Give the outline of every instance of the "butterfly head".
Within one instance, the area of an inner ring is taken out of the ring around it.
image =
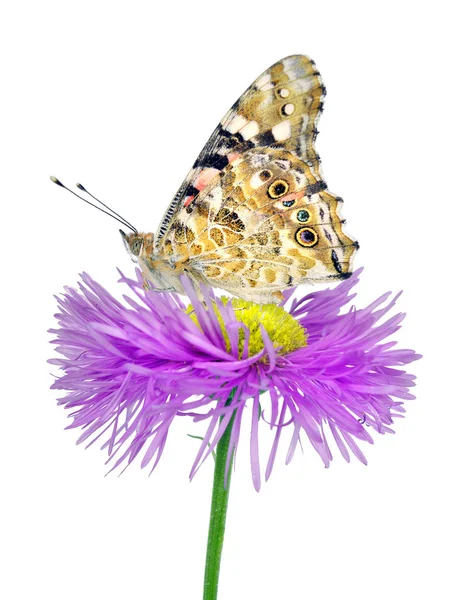
[[[167,291],[181,293],[185,293],[179,279],[179,275],[183,270],[182,265],[174,261],[168,261],[160,257],[154,251],[154,233],[141,233],[135,232],[128,234],[120,230],[125,246],[132,260],[139,265],[146,285],[157,291]]]
[[[152,255],[153,250],[153,243],[154,235],[151,233],[134,233],[126,234],[122,229],[120,231],[125,247],[134,263],[135,262],[139,262],[139,258]]]

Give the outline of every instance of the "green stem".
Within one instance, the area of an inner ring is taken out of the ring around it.
[[[220,564],[224,538],[228,502],[231,478],[233,457],[231,459],[225,488],[225,477],[227,457],[233,424],[235,416],[234,412],[225,431],[217,445],[216,451],[214,475],[207,549],[205,570],[203,600],[216,600],[217,598]],[[229,404],[233,395],[232,393],[227,403]]]

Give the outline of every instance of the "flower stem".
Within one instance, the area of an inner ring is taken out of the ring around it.
[[[217,598],[220,564],[224,538],[228,502],[231,478],[233,457],[231,458],[225,486],[225,481],[226,465],[230,440],[235,414],[234,412],[225,431],[217,444],[211,506],[207,549],[205,570],[203,600],[216,600]],[[231,402],[233,395],[232,393],[227,403]]]

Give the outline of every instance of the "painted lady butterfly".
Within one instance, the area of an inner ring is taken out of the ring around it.
[[[202,282],[227,291],[243,299],[263,303],[282,301],[282,290],[302,283],[350,277],[353,256],[358,244],[343,231],[338,211],[341,199],[329,193],[320,173],[319,157],[314,148],[318,122],[325,90],[314,62],[304,55],[286,57],[268,69],[250,86],[228,112],[214,131],[168,208],[156,233],[121,233],[132,259],[139,264],[145,277],[156,289],[183,292],[179,276],[186,272],[196,285]]]

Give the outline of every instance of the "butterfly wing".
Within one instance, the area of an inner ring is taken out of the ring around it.
[[[319,158],[314,149],[317,119],[322,109],[322,99],[325,94],[325,90],[314,62],[306,56],[299,55],[287,57],[276,63],[259,76],[235,103],[223,118],[204,147],[169,206],[155,235],[155,249],[159,249],[167,232],[181,209],[194,202],[200,193],[221,171],[247,151],[255,147],[285,148],[300,156],[318,176],[319,172]]]
[[[259,77],[233,106],[215,130],[171,204],[157,234],[156,250],[162,258],[189,272],[194,280],[201,280],[246,299],[262,302],[279,301],[281,290],[304,282],[349,276],[356,242],[343,231],[339,211],[340,199],[328,192],[319,172],[319,158],[314,149],[317,119],[322,109],[322,98],[325,91],[313,61],[303,56],[292,56],[278,62]]]
[[[242,298],[259,302],[275,302],[282,298],[280,291],[301,283],[344,278],[350,275],[352,258],[358,244],[343,231],[339,211],[340,199],[330,194],[306,163],[287,150],[256,148],[246,152],[237,160],[224,169],[198,196],[191,210],[191,206],[182,208],[164,241],[163,252],[184,264],[187,271],[214,287],[224,289]]]

